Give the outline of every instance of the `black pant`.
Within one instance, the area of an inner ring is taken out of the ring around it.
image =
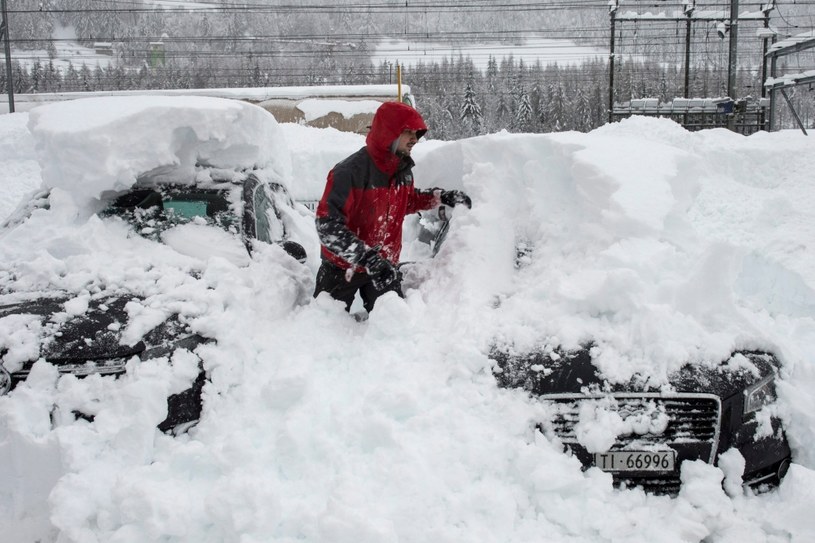
[[[358,290],[362,299],[365,310],[370,313],[374,306],[376,299],[387,292],[395,291],[400,297],[404,297],[401,288],[401,279],[396,280],[382,290],[377,290],[372,283],[370,276],[366,273],[354,273],[350,280],[346,280],[346,271],[327,261],[323,260],[317,274],[314,298],[321,292],[327,292],[334,298],[346,303],[346,311],[350,311],[351,306]]]

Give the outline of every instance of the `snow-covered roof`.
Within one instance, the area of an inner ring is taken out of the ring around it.
[[[384,84],[380,85],[355,85],[311,86],[218,88],[208,89],[167,89],[81,92],[27,93],[15,94],[15,105],[23,106],[23,110],[17,107],[18,111],[29,110],[24,105],[30,103],[32,108],[38,104],[100,96],[121,96],[125,97],[142,96],[197,96],[227,98],[258,102],[276,99],[299,100],[314,98],[354,99],[379,98],[396,99],[398,95],[398,86],[394,84]],[[408,94],[412,91],[409,85],[402,84],[401,88],[402,94]]]
[[[764,86],[768,88],[783,88],[797,85],[811,83],[815,81],[815,70],[810,70],[808,71],[783,75],[769,78],[765,81]]]
[[[771,45],[768,49],[768,56],[781,56],[797,52],[814,47],[815,47],[815,31],[809,31],[779,41]]]
[[[682,10],[672,10],[674,11],[647,12],[625,11],[618,14],[614,19],[619,20],[688,20],[688,15]],[[730,15],[729,10],[721,9],[716,9],[712,10],[695,10],[690,17],[691,20],[730,20]],[[738,20],[763,20],[766,16],[765,12],[761,11],[744,11],[738,14]]]

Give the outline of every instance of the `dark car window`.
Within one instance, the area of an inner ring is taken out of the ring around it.
[[[191,190],[187,189],[159,191],[152,189],[135,189],[117,198],[111,206],[102,212],[102,216],[119,216],[134,226],[138,233],[147,237],[156,237],[162,232],[172,227],[191,222],[202,222],[209,225],[213,225],[234,233],[238,232],[236,217],[230,209],[226,191],[220,190]]]

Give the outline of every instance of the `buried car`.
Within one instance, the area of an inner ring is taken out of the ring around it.
[[[100,413],[122,407],[120,401],[102,401],[107,393],[130,385],[155,387],[148,400],[141,392],[133,393],[131,406],[150,410],[149,420],[163,430],[177,432],[198,420],[207,382],[215,382],[210,365],[214,351],[223,348],[225,333],[244,312],[230,311],[258,300],[256,308],[275,318],[306,299],[310,280],[304,247],[314,243],[304,226],[313,224],[313,214],[292,202],[286,187],[293,173],[285,138],[274,117],[258,106],[235,100],[189,96],[135,96],[83,98],[45,105],[31,110],[27,124],[41,167],[42,187],[14,212],[0,231],[0,389],[10,400],[48,390],[41,405],[53,404],[51,423],[58,426],[78,418],[98,420]],[[236,280],[254,284],[257,274],[263,281],[262,297],[249,287],[238,293],[229,288]],[[99,389],[80,400],[63,391],[74,386]]]
[[[740,452],[745,462],[743,483],[760,491],[780,483],[790,463],[791,453],[780,420],[771,413],[775,398],[775,379],[780,366],[776,357],[765,351],[735,351],[728,360],[716,365],[687,364],[671,375],[667,386],[651,386],[647,377],[636,376],[625,384],[612,384],[605,380],[592,362],[592,345],[574,351],[550,350],[519,354],[507,349],[494,349],[490,357],[496,362],[494,373],[500,386],[523,388],[548,404],[551,417],[537,422],[537,429],[551,439],[556,439],[588,469],[594,467],[611,474],[617,487],[641,487],[653,493],[676,494],[680,487],[680,470],[682,462],[700,460],[716,465],[722,453],[734,448]]]
[[[562,444],[565,451],[577,458],[585,469],[595,468],[611,474],[615,486],[623,488],[641,487],[656,494],[677,494],[681,485],[681,466],[684,461],[702,461],[717,465],[722,454],[735,448],[744,459],[743,484],[758,491],[775,487],[785,475],[791,461],[791,452],[781,421],[775,414],[776,390],[774,385],[782,364],[773,353],[754,350],[734,351],[725,361],[687,363],[658,384],[647,375],[635,374],[627,383],[610,382],[594,363],[598,348],[590,343],[572,351],[557,347],[518,352],[512,346],[494,343],[489,355],[493,362],[493,373],[500,387],[522,389],[544,402],[549,417],[536,421],[535,427],[549,439]],[[444,242],[450,227],[449,215],[443,208],[440,213],[423,215],[419,239],[427,244],[434,257]],[[526,241],[515,244],[515,267],[520,270],[529,260],[530,244]]]
[[[5,394],[27,379],[36,361],[43,360],[53,365],[61,375],[84,377],[91,375],[123,375],[131,363],[170,356],[181,348],[193,353],[198,346],[215,340],[193,331],[175,309],[166,310],[168,317],[131,343],[124,335],[130,320],[129,307],[144,301],[144,294],[119,288],[99,288],[85,299],[80,311],[70,307],[76,304],[77,294],[57,290],[24,292],[3,287],[0,298],[0,393]],[[287,215],[298,213],[284,185],[263,180],[257,173],[230,173],[227,179],[217,180],[210,171],[200,181],[190,180],[186,183],[158,183],[148,178],[139,180],[128,190],[108,193],[103,199],[97,216],[117,227],[124,227],[139,238],[171,247],[174,252],[200,258],[215,254],[238,265],[246,264],[259,243],[277,244],[293,259],[291,267],[302,267],[306,256],[303,246],[292,239],[287,224]],[[199,358],[199,371],[190,388],[168,397],[167,417],[158,426],[163,431],[179,432],[197,421],[201,412],[201,392],[207,378]],[[24,223],[33,214],[49,210],[51,194],[47,190],[37,195],[20,216],[14,217],[6,228],[11,229]],[[11,338],[16,334],[38,335],[28,343],[38,348],[16,349]],[[92,419],[93,413],[75,410],[73,416]],[[189,272],[194,275],[202,272],[193,269]]]

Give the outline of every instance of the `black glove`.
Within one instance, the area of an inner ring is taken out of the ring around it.
[[[366,270],[371,279],[373,285],[376,290],[381,291],[385,289],[394,282],[400,280],[400,274],[397,268],[386,259],[379,254],[377,247],[367,250],[363,256],[358,262],[358,265],[363,266]]]
[[[465,205],[468,209],[472,207],[472,202],[470,197],[465,192],[457,190],[445,191],[443,190],[440,195],[441,203],[450,207],[454,207],[457,205],[461,204]]]

